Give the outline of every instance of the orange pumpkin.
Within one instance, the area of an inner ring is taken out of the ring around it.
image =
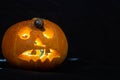
[[[44,70],[53,68],[61,64],[65,59],[67,57],[68,45],[66,37],[64,33],[58,25],[51,21],[46,19],[36,18],[32,18],[34,19],[22,21],[17,23],[13,25],[9,28],[8,29],[5,33],[3,38],[2,45],[3,56],[6,58],[8,63],[14,66],[16,66],[20,68],[31,69],[39,69]]]

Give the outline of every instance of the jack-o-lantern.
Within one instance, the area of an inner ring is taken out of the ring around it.
[[[66,37],[64,33],[58,25],[53,22],[49,20],[38,18],[32,18],[34,19],[22,21],[15,24],[10,27],[5,33],[3,38],[2,45],[3,56],[7,59],[8,63],[21,68],[30,69],[50,69],[55,67],[61,64],[65,59],[67,57],[68,45]]]

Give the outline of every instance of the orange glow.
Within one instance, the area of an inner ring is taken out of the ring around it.
[[[54,32],[52,30],[46,29],[45,32],[43,32],[44,37],[49,38],[47,39],[53,38],[54,34]]]
[[[30,38],[30,32],[33,30],[27,27],[25,27],[21,29],[20,30],[18,33],[18,35],[21,39],[26,40]]]
[[[46,45],[45,46],[39,38],[37,38],[34,43],[35,46],[40,46],[45,47]]]
[[[41,60],[41,62],[43,62],[47,59],[49,59],[50,63],[54,58],[58,58],[61,57],[57,54],[56,53],[58,52],[54,51],[56,50],[50,49],[50,53],[46,53],[46,50],[44,49],[37,49],[35,50],[36,54],[32,54],[32,51],[34,50],[28,50],[19,55],[18,58],[22,60],[30,62],[28,61],[33,60],[35,63],[37,60]]]

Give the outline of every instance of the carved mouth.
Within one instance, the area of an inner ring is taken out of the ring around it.
[[[28,50],[19,55],[18,58],[22,60],[30,62],[28,61],[33,60],[35,62],[39,60],[41,60],[41,62],[44,62],[47,58],[50,62],[55,58],[60,58],[60,56],[56,53],[59,53],[55,50],[51,49],[50,48],[48,54],[46,50],[47,49],[34,49],[36,50],[31,49],[33,50]]]

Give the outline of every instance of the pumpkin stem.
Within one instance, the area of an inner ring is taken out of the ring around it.
[[[43,19],[41,18],[33,18],[34,22],[34,25],[42,31],[45,31]]]

